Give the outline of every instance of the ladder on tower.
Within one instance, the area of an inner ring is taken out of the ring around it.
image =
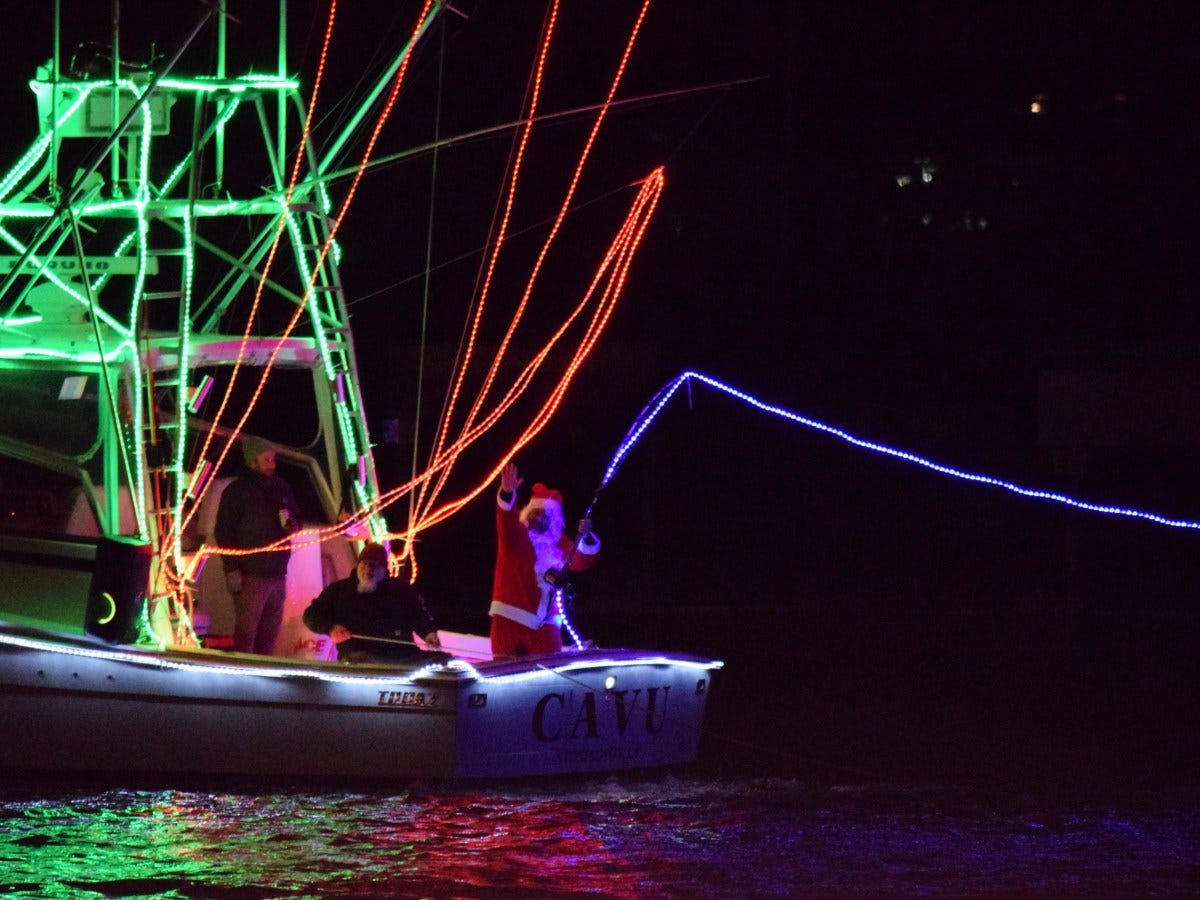
[[[344,496],[349,485],[345,483],[336,487],[343,510],[352,513],[360,509],[364,501],[378,493],[363,414],[344,286],[336,260],[339,251],[331,235],[331,219],[318,204],[304,203],[292,207],[299,215],[296,256],[304,261],[304,273],[310,286],[308,300],[310,317],[327,355],[327,367],[331,403],[338,412],[334,418],[348,460],[358,463],[352,477],[364,488],[358,497]]]
[[[190,293],[187,236],[176,227],[155,229],[151,221],[150,236],[163,235],[161,242],[151,244],[146,253],[150,270],[156,273],[142,297],[142,318],[148,324],[165,323],[161,330],[174,335],[173,353],[177,363],[173,369],[157,369],[147,365],[147,382],[144,386],[145,408],[143,436],[150,492],[149,509],[154,541],[178,546],[180,522],[175,513],[185,514],[194,485],[187,483],[192,479],[183,471],[180,451],[181,442],[186,442],[185,418],[193,396],[186,355],[190,321]]]

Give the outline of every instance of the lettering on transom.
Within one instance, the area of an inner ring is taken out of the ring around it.
[[[604,702],[597,702],[597,692],[576,690],[543,694],[534,707],[531,724],[534,736],[541,742],[569,741],[613,736],[624,737],[628,734],[659,734],[667,720],[670,685],[608,692]]]

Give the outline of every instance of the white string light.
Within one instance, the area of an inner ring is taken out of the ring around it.
[[[553,666],[537,664],[535,669],[488,675],[466,661],[455,659],[445,663],[428,664],[414,671],[384,675],[329,670],[338,664],[327,664],[327,668],[276,665],[251,662],[241,665],[225,661],[190,661],[174,659],[156,650],[95,648],[0,633],[0,644],[28,650],[134,665],[202,674],[217,674],[237,677],[300,678],[343,684],[371,686],[390,685],[411,685],[424,679],[452,676],[488,683],[516,681],[552,674],[630,666],[669,666],[708,670],[722,668],[720,661],[700,661],[663,655],[625,659],[605,657],[574,660]]]

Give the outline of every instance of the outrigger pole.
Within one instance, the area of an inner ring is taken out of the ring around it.
[[[612,109],[667,101],[692,95],[728,89],[760,81],[763,77],[752,77],[613,100],[608,103],[595,103],[549,113],[543,113],[469,131],[376,157],[368,162],[365,169],[369,171],[462,143],[506,133],[530,124],[545,124],[596,111],[606,107]],[[330,154],[320,168],[320,173],[298,183],[297,188],[302,189],[333,182],[357,174],[359,165],[330,170]]]
[[[409,42],[404,45],[388,67],[376,82],[367,98],[361,103],[349,122],[330,146],[314,172],[314,181],[319,180],[319,176],[330,169],[338,155],[352,138],[355,131],[386,89],[412,49],[432,24],[445,5],[445,0],[434,0],[430,10],[413,35]]]

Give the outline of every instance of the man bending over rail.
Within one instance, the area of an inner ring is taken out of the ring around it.
[[[367,543],[359,554],[355,572],[346,578],[329,584],[304,612],[303,622],[311,631],[327,635],[336,643],[338,660],[352,662],[444,660],[449,658],[446,654],[421,651],[413,641],[413,634],[419,634],[431,651],[441,650],[436,625],[421,594],[405,580],[388,576],[388,552],[381,544]]]

